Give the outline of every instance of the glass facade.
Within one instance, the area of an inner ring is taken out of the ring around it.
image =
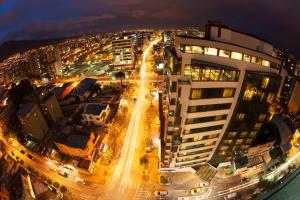
[[[189,118],[186,120],[186,124],[189,124],[202,123],[214,121],[225,120],[227,117],[227,115],[218,115],[214,116],[203,117],[195,118]]]
[[[223,104],[217,104],[205,105],[193,106],[189,106],[188,109],[188,113],[201,112],[212,111],[217,110],[221,110],[230,109],[231,105],[231,103],[227,103]]]
[[[228,98],[233,97],[235,92],[235,88],[203,88],[199,89],[191,89],[190,99],[192,100],[199,99],[219,98]]]
[[[241,60],[247,62],[249,62],[261,65],[265,67],[269,67],[277,69],[281,68],[280,67],[280,65],[261,58],[247,54],[241,52],[237,52],[224,49],[220,49],[211,47],[207,47],[196,45],[192,45],[180,44],[180,50],[185,53],[191,53],[208,55],[215,56],[225,57],[231,59]]]
[[[190,76],[193,81],[238,81],[239,75],[239,71],[237,70],[231,69],[227,69],[223,67],[206,65],[204,64],[194,64],[190,65],[185,65],[184,70],[184,75],[186,76]]]
[[[210,163],[217,163],[227,161],[229,157],[234,157],[234,153],[244,154],[251,145],[262,125],[262,122],[268,119],[271,100],[274,100],[274,95],[272,94],[277,94],[280,84],[280,76],[273,74],[268,74],[256,72],[246,72],[245,77],[235,111],[232,116],[231,120],[225,132],[221,142],[218,147]],[[223,146],[226,146],[226,150],[224,150]],[[228,141],[232,141],[229,145]]]
[[[189,129],[191,130],[186,129],[184,132],[184,134],[193,134],[202,132],[206,132],[215,130],[219,130],[223,128],[223,125],[214,125],[216,126],[212,126],[199,128]]]

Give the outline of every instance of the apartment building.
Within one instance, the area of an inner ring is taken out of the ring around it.
[[[165,48],[166,76],[165,81],[166,89],[161,96],[160,117],[162,122],[166,122],[161,127],[161,168],[172,168],[197,167],[207,162],[215,166],[220,163],[228,161],[246,153],[260,128],[263,121],[268,120],[270,103],[275,99],[281,80],[279,73],[281,63],[277,56],[278,51],[268,42],[255,36],[239,32],[220,24],[209,23],[206,26],[205,37],[183,36],[176,36],[174,46]]]
[[[134,55],[134,50],[136,43],[136,34],[134,33],[129,32],[126,32],[122,33],[116,34],[112,36],[112,41],[113,61],[115,70],[133,70],[134,68],[134,64],[135,60]]]

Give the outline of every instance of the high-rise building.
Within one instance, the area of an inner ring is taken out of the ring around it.
[[[10,83],[15,83],[20,81],[25,78],[29,77],[29,66],[27,60],[25,59],[14,60],[14,58],[12,58],[6,62],[0,63],[0,84],[4,84],[3,85]]]
[[[38,78],[47,79],[53,79],[57,76],[61,75],[62,71],[61,72],[62,67],[60,54],[58,49],[50,45],[51,46],[42,47],[36,50],[31,50],[28,54],[28,59],[30,70],[31,76]]]
[[[20,121],[23,127],[25,132],[31,137],[37,140],[42,140],[47,133],[49,129],[49,128],[40,108],[36,102],[31,102],[23,105],[19,110],[17,114]]]
[[[44,115],[49,123],[56,123],[58,120],[63,118],[62,110],[61,109],[56,97],[54,93],[50,92],[50,91],[47,87],[43,89],[40,90],[42,91],[38,94],[38,98],[41,109]]]
[[[229,28],[219,23],[209,23],[206,27],[205,37],[186,36],[176,36],[174,48],[166,48],[165,52],[166,68],[166,89],[160,99],[162,103],[160,117],[165,123],[161,128],[161,167],[179,168],[184,167],[196,167],[208,162],[214,165],[231,160],[246,153],[260,128],[263,122],[269,118],[269,106],[276,96],[280,83],[279,71],[281,62],[277,57],[277,51],[271,43],[252,35],[239,32]]]
[[[136,42],[136,34],[134,33],[129,32],[126,32],[118,34],[112,36],[112,47],[114,64],[114,68],[117,70],[133,70],[135,62],[134,53]]]

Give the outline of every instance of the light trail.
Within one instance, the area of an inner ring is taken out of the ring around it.
[[[137,97],[132,113],[130,121],[125,135],[125,139],[121,151],[120,158],[118,162],[111,181],[107,186],[105,190],[106,193],[117,192],[115,189],[122,193],[126,191],[126,189],[130,188],[130,183],[133,179],[132,174],[133,165],[135,157],[135,152],[137,145],[139,132],[144,104],[145,88],[145,84],[149,82],[146,78],[146,62],[149,52],[153,45],[157,41],[153,41],[145,50],[143,56],[142,63],[140,71],[140,75],[141,79],[136,81],[140,83],[139,85]],[[103,199],[102,197],[98,199]]]

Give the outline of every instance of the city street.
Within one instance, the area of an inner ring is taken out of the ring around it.
[[[206,193],[201,195],[190,196],[189,192],[191,188],[199,187],[200,178],[190,173],[163,173],[172,178],[173,182],[170,186],[160,186],[158,182],[160,173],[159,175],[157,168],[158,164],[159,123],[158,116],[158,103],[151,93],[153,89],[152,82],[161,81],[154,77],[152,69],[153,68],[151,50],[155,40],[144,50],[142,62],[140,69],[140,79],[129,78],[123,81],[133,84],[132,91],[127,93],[125,99],[128,104],[128,111],[126,115],[122,115],[120,110],[119,121],[114,128],[120,129],[120,137],[116,148],[118,151],[114,152],[117,156],[113,162],[109,165],[102,165],[96,162],[94,173],[90,175],[75,171],[68,171],[69,177],[64,177],[49,168],[56,165],[53,161],[44,158],[37,154],[27,151],[23,155],[19,149],[26,149],[15,141],[14,145],[1,136],[0,138],[6,146],[8,154],[15,159],[23,160],[26,168],[30,167],[37,171],[39,175],[43,175],[53,182],[58,182],[61,186],[65,186],[68,191],[65,195],[65,199],[91,200],[155,199],[154,194],[155,190],[167,190],[169,193],[167,199],[175,199],[179,197],[188,197],[191,199],[224,199],[224,196],[235,192],[240,193],[246,193],[257,186],[259,182],[259,177],[255,177],[246,182],[234,182],[230,183],[226,180],[214,181]],[[277,175],[286,170],[290,164],[299,159],[300,154],[297,148],[293,148],[293,150],[289,156],[288,161],[273,171],[264,175],[265,177],[273,175]],[[121,80],[112,80],[108,77],[96,77],[100,83],[117,83]],[[145,148],[149,139],[153,148],[151,152],[146,154]],[[145,155],[149,161],[147,165],[142,165],[140,159]],[[63,82],[78,81],[84,78],[82,76],[62,81]],[[75,180],[79,177],[86,180],[88,184],[82,184]],[[34,160],[27,157],[29,153],[34,156]],[[122,116],[125,118],[122,122]]]
[[[149,88],[151,82],[146,80],[152,78],[152,70],[147,68],[153,66],[149,63],[147,63],[152,45],[157,41],[154,41],[145,49],[140,70],[140,80],[133,80],[138,83],[138,87],[135,88],[136,96],[136,101],[132,110],[132,113],[126,133],[120,156],[113,174],[110,181],[104,185],[100,184],[91,183],[84,185],[75,181],[76,176],[63,177],[52,171],[50,169],[53,164],[52,162],[47,160],[36,154],[30,153],[34,157],[34,161],[22,154],[18,149],[20,145],[19,144],[15,147],[11,146],[4,138],[0,137],[8,147],[8,152],[13,151],[15,156],[24,161],[25,168],[29,166],[38,171],[38,173],[50,178],[54,182],[58,182],[59,184],[67,187],[68,191],[66,195],[69,199],[100,199],[98,200],[107,199],[139,199],[141,194],[143,199],[151,196],[150,192],[146,191],[143,187],[142,171],[139,171],[139,157],[140,153],[136,149],[144,149],[137,146],[141,144],[144,138],[143,134],[148,134],[143,130],[140,127],[142,117],[146,109],[145,96],[149,90]]]

